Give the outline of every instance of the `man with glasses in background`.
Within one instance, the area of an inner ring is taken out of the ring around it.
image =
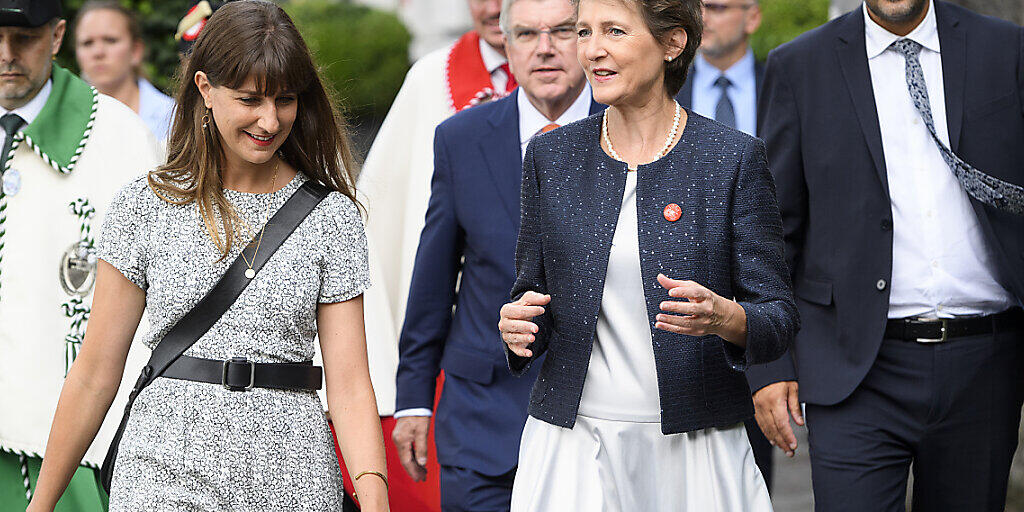
[[[700,49],[687,80],[676,97],[681,106],[756,137],[756,110],[764,66],[756,61],[749,42],[750,36],[759,28],[762,18],[757,0],[709,0],[703,3],[704,30]],[[758,466],[770,490],[773,477],[772,451],[771,445],[752,417],[744,422]]]
[[[529,141],[537,134],[586,117],[598,110],[576,57],[575,9],[569,0],[504,0],[500,23],[511,70],[520,87],[509,96],[456,114],[438,127],[434,139],[434,172],[425,224],[418,247],[400,343],[400,360],[397,376],[397,425],[393,437],[407,473],[416,480],[424,478],[430,417],[435,401],[434,383],[440,370],[446,371],[442,397],[437,406],[435,439],[440,467],[442,509],[447,512],[509,511],[520,438],[526,419],[530,392],[540,366],[523,378],[514,377],[508,370],[497,321],[515,278],[514,257],[519,226],[522,159]]]

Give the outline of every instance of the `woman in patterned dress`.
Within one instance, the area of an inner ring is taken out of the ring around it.
[[[355,482],[363,511],[388,511],[383,440],[367,364],[361,295],[368,284],[365,237],[352,186],[355,167],[342,123],[320,81],[305,43],[286,14],[271,2],[246,0],[229,4],[212,16],[184,66],[166,165],[122,188],[104,222],[92,316],[82,350],[63,387],[31,510],[52,510],[100,425],[121,380],[126,354],[144,310],[151,326],[143,341],[152,348],[209,291],[244,247],[260,239],[260,228],[306,180],[315,180],[333,190],[291,234],[215,325],[184,353],[187,357],[223,360],[240,357],[256,363],[303,363],[314,358],[314,336],[319,335],[329,402],[344,457],[354,472],[374,471]],[[341,477],[327,422],[315,391],[260,388],[234,392],[218,384],[160,377],[138,395],[122,438],[111,485],[110,511],[231,510],[340,510],[343,497]]]

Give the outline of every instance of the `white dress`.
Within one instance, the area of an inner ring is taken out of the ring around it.
[[[529,417],[523,432],[511,508],[512,512],[600,511],[771,512],[772,508],[764,479],[757,467],[742,422],[727,428],[712,428],[686,433],[667,435],[661,433],[661,413],[651,333],[640,270],[636,197],[637,172],[628,172],[622,207],[613,239],[594,346],[575,425],[570,430]]]

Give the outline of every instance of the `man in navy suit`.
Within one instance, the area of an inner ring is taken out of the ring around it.
[[[501,16],[510,66],[520,87],[507,98],[465,110],[439,125],[434,136],[435,167],[428,210],[417,253],[405,321],[400,338],[400,359],[397,376],[396,427],[393,436],[406,471],[416,480],[425,477],[426,441],[434,402],[435,380],[440,370],[445,370],[445,381],[436,412],[435,438],[441,470],[441,502],[444,511],[508,511],[520,443],[533,378],[515,378],[507,371],[503,345],[495,323],[515,278],[514,258],[520,218],[520,197],[523,153],[533,135],[586,117],[597,110],[576,57],[575,9],[569,0],[505,0]]]
[[[936,0],[866,0],[863,6],[773,51],[769,56],[759,114],[760,134],[765,138],[784,223],[787,254],[803,325],[787,357],[749,370],[758,422],[775,443],[790,454],[797,448],[788,419],[803,423],[799,402],[805,402],[816,509],[824,511],[903,511],[909,470],[914,465],[914,511],[1002,511],[1004,506],[1008,473],[1016,446],[1024,382],[1024,188],[1024,28]]]
[[[699,52],[685,82],[676,97],[678,104],[693,111],[751,135],[756,135],[756,110],[764,69],[762,64],[756,61],[749,43],[750,37],[761,25],[761,12],[757,0],[710,0],[703,3],[704,28]],[[770,490],[773,478],[772,448],[768,440],[752,418],[744,422],[757,465]]]

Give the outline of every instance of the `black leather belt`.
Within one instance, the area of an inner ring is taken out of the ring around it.
[[[997,330],[1024,328],[1024,312],[1019,308],[1014,308],[1003,312],[985,316],[944,319],[892,319],[887,322],[884,336],[888,339],[895,339],[925,343],[934,343],[943,342],[955,338],[985,334],[989,334]]]
[[[214,360],[190,357],[182,355],[165,370],[162,376],[181,380],[219,384],[232,391],[245,391],[255,387],[263,388],[319,391],[322,383],[322,367],[313,366],[312,362],[298,363],[255,363],[243,358],[234,358],[227,360]]]

